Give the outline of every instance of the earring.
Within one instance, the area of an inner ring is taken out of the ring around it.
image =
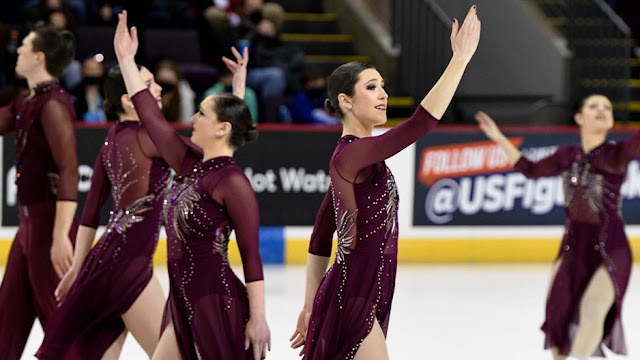
[[[349,109],[352,109],[353,107],[353,105],[352,104],[348,104],[345,106]]]
[[[133,109],[134,109],[134,105],[132,104],[130,104],[130,108]]]
[[[221,135],[219,130],[218,132],[217,130],[216,135],[216,136],[220,136]]]

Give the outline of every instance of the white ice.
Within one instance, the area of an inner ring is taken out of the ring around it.
[[[550,353],[542,349],[543,337],[539,328],[543,320],[544,301],[549,279],[550,265],[404,265],[399,268],[395,295],[388,337],[388,345],[391,359],[414,359],[459,360],[467,359],[516,360],[551,359]],[[299,266],[266,266],[265,271],[268,321],[271,329],[272,348],[267,358],[277,360],[298,359],[297,352],[289,348],[289,338],[294,329],[298,313],[302,305],[304,290],[304,268]],[[630,355],[625,359],[640,359],[640,298],[640,281],[637,274],[640,268],[636,264],[626,297],[623,318]],[[31,359],[42,339],[42,330],[36,321],[22,359]],[[146,359],[145,354],[130,335],[125,344],[121,359]],[[166,268],[158,267],[157,273],[166,291],[168,284]],[[624,357],[609,356],[610,360]]]

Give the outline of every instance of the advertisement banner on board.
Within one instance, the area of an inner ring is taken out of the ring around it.
[[[329,162],[337,141],[341,135],[338,130],[320,130],[314,131],[261,131],[257,141],[240,148],[234,156],[250,181],[259,203],[262,226],[313,225],[319,207],[329,185]],[[109,128],[83,128],[77,128],[77,141],[79,172],[78,216],[82,211],[84,202],[90,187],[95,159]],[[17,191],[15,180],[15,141],[13,135],[5,135],[3,141],[3,199],[2,226],[18,226]],[[101,224],[107,223],[112,204],[109,200],[102,209]],[[188,131],[181,131],[184,135],[188,135]]]
[[[424,137],[417,142],[415,159],[416,163],[413,225],[420,225],[563,225],[565,220],[563,186],[560,174],[537,179],[528,179],[514,169],[498,145],[488,140],[478,132],[460,132],[438,131]],[[520,148],[524,156],[533,161],[539,160],[554,153],[560,144],[578,144],[580,140],[576,132],[510,132],[505,134],[513,144]],[[629,224],[640,224],[640,208],[637,204],[640,197],[640,164],[637,159],[629,163],[627,178],[622,190],[624,219]],[[632,132],[615,132],[608,137],[612,141],[619,141],[629,136]]]

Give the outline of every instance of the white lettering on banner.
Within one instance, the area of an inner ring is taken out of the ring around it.
[[[451,221],[456,211],[468,216],[477,214],[481,212],[494,213],[501,211],[510,211],[515,208],[517,200],[521,200],[521,207],[528,210],[534,214],[546,214],[555,206],[563,206],[562,181],[560,176],[550,178],[532,179],[526,179],[521,173],[508,173],[506,174],[494,174],[487,176],[467,177],[461,178],[458,182],[452,179],[443,179],[437,182],[430,188],[425,201],[425,209],[426,215],[431,222],[438,224],[444,224]]]
[[[547,147],[542,147],[528,148],[522,149],[522,154],[528,159],[532,161],[538,161],[542,159],[551,155],[557,151],[558,146],[545,146]]]
[[[302,168],[279,168],[279,179],[274,170],[268,168],[264,173],[256,172],[248,166],[245,170],[245,174],[250,181],[253,189],[256,193],[268,192],[273,193],[278,191],[278,181],[280,184],[281,188],[284,193],[325,193],[329,187],[330,181],[330,176],[323,170],[319,170],[315,173],[307,173],[306,169]]]
[[[494,213],[501,211],[512,211],[516,206],[516,201],[520,200],[520,207],[529,211],[535,215],[546,215],[556,206],[563,207],[564,203],[563,185],[561,176],[549,177],[534,179],[527,179],[518,171],[504,174],[495,174],[455,179],[442,179],[436,182],[429,190],[425,200],[425,214],[430,221],[436,224],[446,224],[453,220],[454,213],[458,211],[464,215],[471,216],[481,212]],[[631,199],[640,198],[640,162],[632,161],[628,167],[626,180],[621,189],[621,193],[624,199]],[[538,156],[543,157],[548,156],[549,152],[540,152]]]
[[[266,191],[272,193],[277,191],[277,187],[275,183],[276,179],[275,173],[270,169],[264,173],[254,173],[252,168],[245,168],[245,174],[249,180],[253,189],[257,193],[261,193]]]
[[[78,169],[79,176],[78,189],[79,192],[87,192],[90,190],[91,182],[91,178],[93,174],[93,169],[91,166],[85,165],[80,165]]]
[[[17,171],[15,166],[12,166],[7,173],[5,181],[6,187],[6,191],[5,204],[10,207],[16,206],[17,202],[17,195],[16,174]]]
[[[17,196],[16,173],[16,167],[12,166],[7,172],[5,181],[6,187],[6,195],[5,202],[6,206],[12,207],[17,205]],[[78,169],[79,177],[78,188],[78,192],[88,192],[90,188],[91,183],[91,179],[93,172],[93,167],[86,165],[79,165]]]
[[[296,192],[313,193],[318,192],[325,193],[329,186],[330,178],[323,170],[319,170],[316,174],[307,174],[305,168],[280,168],[279,171],[281,179],[283,191],[286,192]]]
[[[622,185],[621,192],[624,198],[636,198],[640,197],[640,162],[636,161],[632,161],[629,165],[627,171],[627,177],[624,184]]]

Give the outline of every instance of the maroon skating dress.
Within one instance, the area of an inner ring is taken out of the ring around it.
[[[348,135],[340,139],[330,162],[331,184],[317,217],[309,248],[311,255],[330,256],[333,233],[337,232],[338,241],[335,261],[323,278],[315,297],[306,340],[304,360],[317,360],[351,359],[372,328],[374,321],[378,321],[386,337],[394,291],[397,264],[398,222],[397,218],[398,196],[396,184],[392,174],[384,161],[411,144],[434,128],[438,121],[420,105],[411,118],[380,136],[361,138]]]
[[[59,279],[53,268],[50,258],[50,253],[56,206],[56,201],[77,201],[78,170],[74,123],[75,115],[70,96],[55,81],[37,84],[34,96],[22,96],[0,110],[0,134],[16,131],[17,148],[16,155],[18,202],[20,222],[18,232],[13,242],[0,292],[0,359],[19,359],[22,353],[34,321],[37,316],[43,328],[57,305],[54,295]],[[77,225],[75,221],[70,233],[72,241],[75,237]]]
[[[132,97],[137,112],[166,161],[179,174],[165,201],[165,221],[168,240],[168,270],[170,278],[170,292],[165,313],[164,327],[172,320],[175,329],[178,346],[183,359],[252,359],[252,350],[244,351],[244,329],[249,318],[249,303],[245,286],[233,272],[229,265],[227,251],[230,232],[235,230],[243,265],[244,274],[246,282],[263,280],[262,265],[258,244],[259,218],[257,200],[248,180],[241,169],[231,157],[217,157],[202,162],[202,151],[182,139],[166,121],[151,94],[145,89]]]
[[[542,177],[562,173],[567,217],[564,235],[557,259],[560,264],[548,295],[546,307],[546,320],[542,328],[546,335],[545,348],[557,347],[561,354],[569,354],[579,321],[579,312],[582,296],[594,273],[600,266],[604,266],[610,274],[615,290],[615,302],[606,319],[602,342],[592,356],[603,356],[602,343],[617,354],[626,354],[626,345],[621,320],[622,302],[627,288],[632,262],[631,250],[625,233],[621,210],[621,200],[620,189],[625,179],[628,163],[640,154],[640,132],[636,132],[626,140],[618,143],[605,142],[586,155],[578,145],[562,146],[552,155],[537,162],[532,162],[523,157],[515,164],[515,168],[529,178]]]
[[[95,163],[91,187],[83,212],[82,225],[97,229],[101,208],[110,194],[113,199],[113,207],[107,228],[84,262],[77,278],[61,306],[51,318],[46,328],[44,341],[36,356],[41,359],[101,359],[104,353],[123,331],[125,327],[121,317],[132,305],[150,281],[153,274],[153,255],[157,246],[164,196],[168,188],[170,171],[141,123],[133,121],[121,121],[109,130]]]

